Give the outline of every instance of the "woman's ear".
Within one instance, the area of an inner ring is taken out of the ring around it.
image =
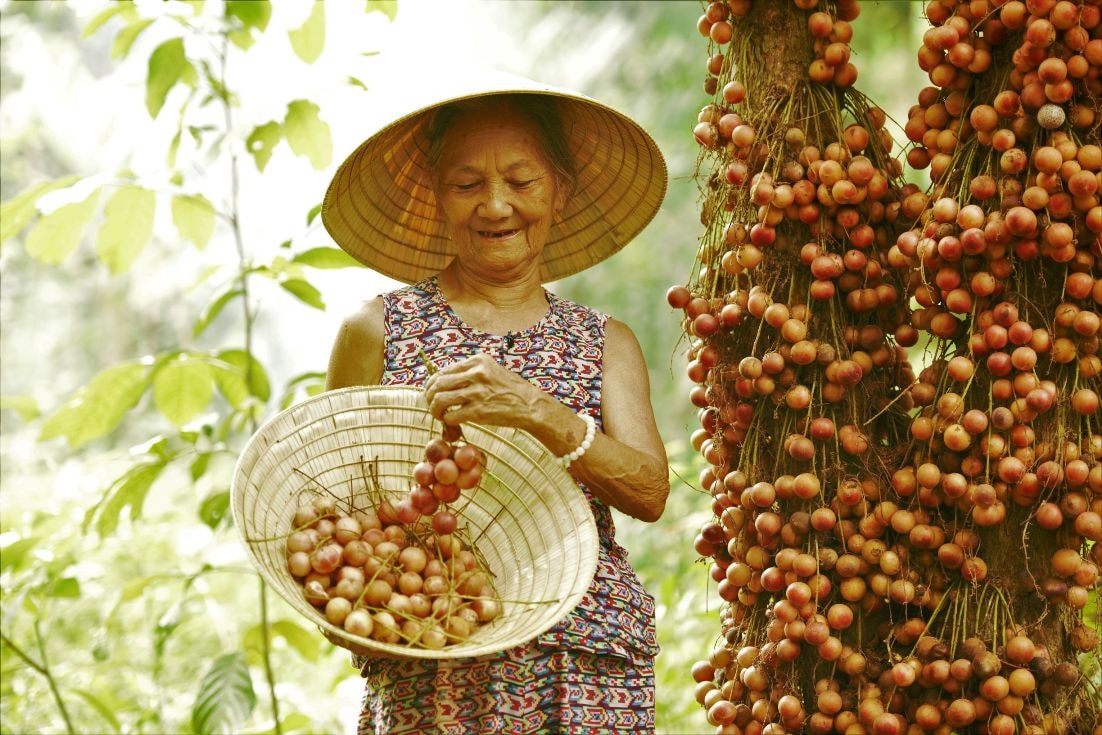
[[[560,215],[573,193],[574,183],[573,179],[568,179],[562,176],[557,176],[553,206],[556,215]]]

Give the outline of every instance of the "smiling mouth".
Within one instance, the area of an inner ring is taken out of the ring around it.
[[[520,230],[514,229],[509,230],[495,231],[479,231],[480,236],[490,239],[503,239],[517,234]]]

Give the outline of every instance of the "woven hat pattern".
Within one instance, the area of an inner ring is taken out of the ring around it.
[[[443,269],[455,254],[436,201],[428,161],[428,142],[422,130],[432,111],[446,103],[483,96],[518,93],[551,95],[556,98],[568,147],[577,171],[577,181],[565,207],[552,227],[543,255],[540,280],[548,282],[577,273],[613,255],[644,229],[658,211],[667,187],[666,163],[652,138],[629,117],[588,97],[533,83],[526,85],[513,83],[506,88],[450,97],[395,120],[360,145],[340,166],[326,193],[322,208],[323,223],[335,241],[346,251],[372,269],[403,282],[414,283]]]
[[[502,601],[502,615],[477,629],[468,640],[435,651],[357,637],[330,623],[305,599],[303,588],[287,570],[286,542],[297,506],[322,493],[338,499],[338,507],[370,508],[366,479],[371,474],[393,503],[406,495],[414,465],[422,460],[425,444],[440,433],[440,424],[429,414],[420,389],[372,386],[328,391],[282,411],[263,425],[249,441],[238,459],[231,490],[232,513],[250,560],[273,589],[295,609],[332,634],[365,647],[396,656],[438,659],[484,655],[517,646],[546,631],[576,607],[592,580],[597,561],[597,529],[587,499],[574,481],[541,444],[521,430],[464,424],[464,438],[484,451],[487,462],[481,486],[465,492],[452,507],[494,579],[495,590]]]

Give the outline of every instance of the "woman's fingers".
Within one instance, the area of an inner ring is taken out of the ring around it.
[[[431,397],[427,396],[428,405],[430,411],[436,418],[441,420],[463,407],[467,402],[461,391],[443,391],[434,393]]]
[[[485,361],[490,359],[482,354],[440,369],[426,380],[425,387],[426,398],[430,405],[437,404],[441,412],[451,406],[469,402],[476,398],[477,389],[489,382]],[[492,365],[502,370],[506,370],[491,360]]]
[[[527,389],[536,389],[521,377],[502,366],[485,354],[479,354],[461,362],[442,368],[428,378],[425,384],[425,396],[431,412],[436,418],[450,424],[456,424],[468,421],[481,422],[508,422],[514,420],[518,411],[524,410],[520,399]]]

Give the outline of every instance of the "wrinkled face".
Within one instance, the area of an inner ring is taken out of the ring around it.
[[[460,267],[492,279],[510,278],[537,267],[554,218],[565,202],[566,188],[558,181],[534,124],[506,105],[495,104],[462,113],[445,133],[441,156],[435,173],[437,197],[455,246]]]

